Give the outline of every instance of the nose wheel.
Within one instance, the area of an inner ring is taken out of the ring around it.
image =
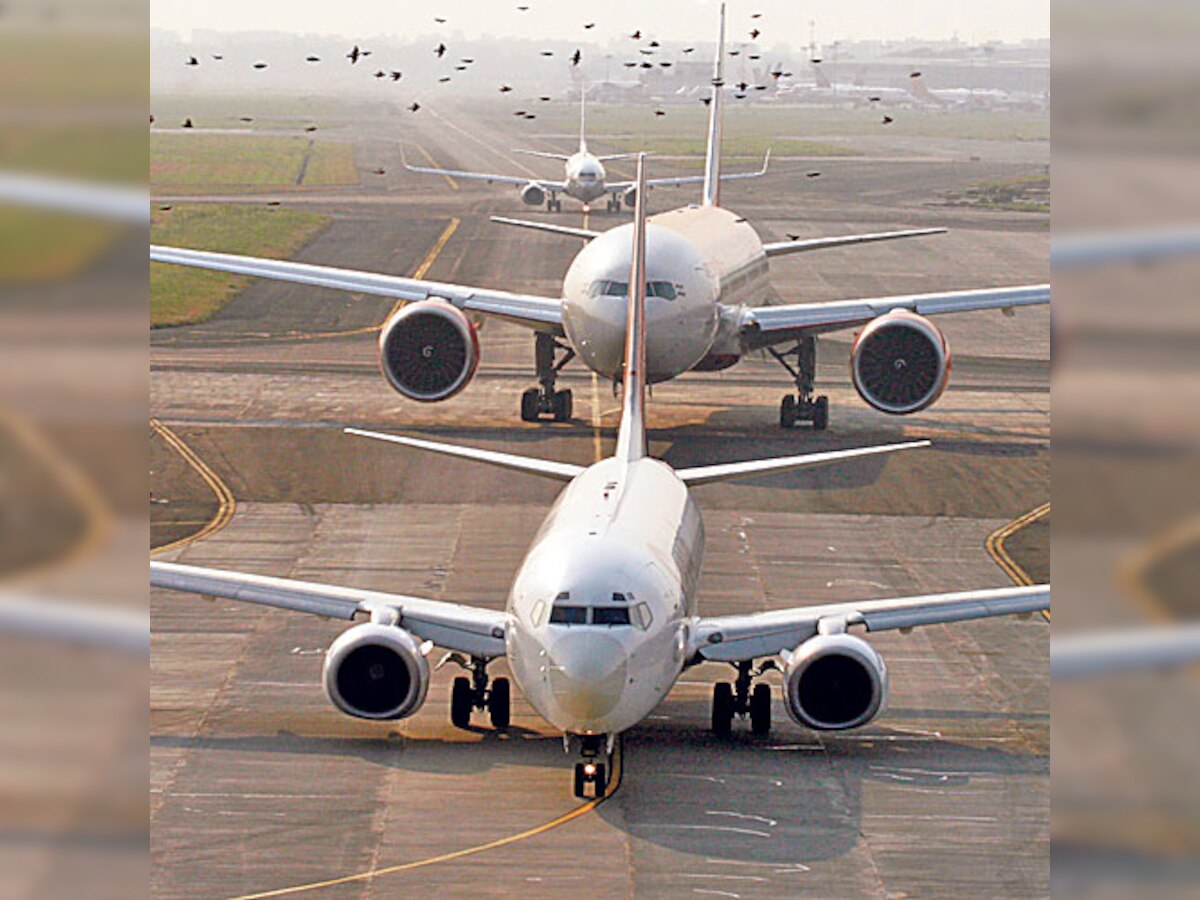
[[[511,720],[511,689],[509,679],[502,677],[489,679],[486,669],[491,660],[483,657],[472,657],[470,661],[453,652],[443,659],[438,668],[450,661],[471,672],[471,677],[461,676],[455,678],[452,685],[450,717],[453,725],[461,730],[470,728],[472,715],[476,710],[487,711],[492,728],[500,730],[508,728]]]
[[[520,405],[521,420],[527,422],[537,422],[548,416],[554,421],[562,422],[571,420],[573,413],[573,398],[570,390],[556,390],[557,373],[575,356],[573,349],[559,342],[551,335],[537,333],[535,340],[535,360],[540,387],[532,387],[523,392]],[[556,361],[556,357],[561,350],[563,356]]]
[[[781,400],[779,418],[780,427],[789,429],[801,422],[809,422],[814,432],[827,429],[829,416],[828,396],[813,397],[816,361],[816,338],[808,337],[799,340],[794,348],[784,351],[767,348],[772,355],[791,375],[796,385],[796,394],[785,395]],[[791,356],[795,356],[795,365],[788,361]]]
[[[719,682],[714,685],[712,709],[712,729],[714,734],[722,737],[731,735],[734,717],[749,718],[752,734],[765,735],[771,731],[771,687],[764,682],[752,683],[754,679],[775,668],[774,661],[768,661],[756,670],[749,661],[736,663],[738,674],[734,682]]]
[[[613,778],[616,747],[614,738],[606,735],[580,735],[580,759],[574,766],[574,797],[586,800],[604,798],[607,794]],[[564,737],[569,745],[573,739],[569,736]]]

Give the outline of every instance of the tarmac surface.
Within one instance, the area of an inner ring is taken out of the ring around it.
[[[319,685],[322,652],[345,625],[291,613],[152,590],[151,747],[153,896],[232,897],[306,886],[318,896],[464,895],[749,897],[1044,896],[1049,892],[1049,625],[1042,617],[982,621],[871,637],[890,667],[890,705],[872,725],[846,734],[809,733],[788,720],[775,674],[774,732],[753,738],[744,723],[725,741],[707,731],[712,684],[731,670],[711,663],[687,671],[660,709],[624,737],[620,783],[608,801],[577,813],[561,739],[515,694],[511,729],[453,729],[447,712],[452,670],[436,672],[423,710],[400,723],[373,723],[346,718],[326,702]],[[575,392],[575,421],[531,426],[517,419],[519,393],[533,382],[533,339],[520,328],[489,321],[481,331],[482,361],[474,383],[445,404],[417,405],[392,392],[377,371],[374,330],[392,307],[387,301],[257,280],[208,324],[152,333],[151,412],[235,498],[230,523],[191,543],[185,538],[220,514],[221,497],[158,430],[151,435],[154,545],[181,540],[158,558],[502,607],[512,574],[557,489],[540,480],[347,437],[339,429],[354,424],[586,464],[611,450],[618,405],[610,388],[573,363],[560,382]],[[818,388],[831,396],[830,430],[780,432],[776,412],[790,381],[773,360],[747,359],[723,373],[691,375],[656,387],[649,408],[652,451],[678,466],[928,437],[934,448],[814,471],[696,489],[709,536],[699,599],[706,613],[733,613],[855,598],[1002,586],[1011,580],[984,549],[987,536],[1049,499],[1049,312],[1039,309],[941,318],[956,359],[950,387],[935,407],[904,419],[877,414],[857,398],[847,376],[848,333],[821,340]],[[1040,170],[1024,144],[1007,157],[1002,144],[976,162],[955,158],[952,140],[903,150],[878,163],[824,161],[822,179],[805,179],[806,162],[774,161],[766,179],[726,187],[722,202],[746,216],[766,239],[947,224],[950,235],[795,256],[772,262],[773,281],[784,303],[1044,281],[1049,232],[1045,216],[937,206],[937,191]],[[570,149],[571,136],[537,138],[425,116],[326,134],[355,142],[363,189],[295,198],[334,217],[296,259],[499,287],[555,296],[578,241],[489,224],[489,213],[578,224],[578,206],[565,197],[561,215],[521,206],[517,191],[404,173],[398,157],[401,139],[445,165],[554,175],[556,163],[513,156],[508,148]],[[1048,529],[1023,535],[1020,558],[1045,559]],[[655,191],[652,212],[693,199],[684,188]],[[627,221],[627,214],[592,213],[592,228]]]

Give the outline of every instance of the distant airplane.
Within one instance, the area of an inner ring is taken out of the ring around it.
[[[629,181],[608,182],[603,162],[632,157],[632,153],[595,155],[588,151],[586,136],[586,89],[581,91],[579,149],[571,155],[549,152],[519,149],[515,152],[564,161],[564,179],[560,181],[428,167],[405,165],[412,172],[494,183],[515,185],[521,188],[521,199],[526,205],[539,206],[545,201],[547,210],[553,212],[562,211],[558,195],[563,194],[581,202],[586,206],[592,201],[607,195],[606,208],[608,212],[620,211],[622,198],[630,209],[633,204],[633,183]],[[675,186],[703,182],[703,175],[649,179],[650,187]],[[761,171],[723,175],[724,180],[755,178],[765,174],[769,160],[769,152]]]
[[[685,372],[724,370],[755,350],[767,350],[791,376],[797,392],[783,397],[778,417],[782,428],[808,421],[818,431],[828,425],[828,399],[814,396],[818,335],[858,327],[850,354],[851,380],[864,402],[885,413],[903,416],[926,408],[938,399],[950,378],[950,351],[945,337],[929,315],[1050,303],[1047,284],[770,306],[769,258],[786,254],[938,233],[946,229],[928,228],[764,243],[747,220],[719,204],[724,17],[714,73],[702,202],[655,215],[649,225],[648,377],[652,382],[667,381]],[[589,241],[569,265],[559,297],[547,297],[301,263],[151,245],[151,260],[377,295],[410,302],[386,320],[380,335],[380,365],[390,385],[409,399],[437,402],[455,395],[473,379],[479,358],[478,330],[469,315],[496,316],[534,330],[537,386],[524,391],[520,403],[521,419],[532,422],[547,414],[560,421],[572,418],[572,392],[555,388],[559,369],[576,356],[604,379],[620,379],[623,353],[630,245],[628,224],[604,232],[547,223],[505,220],[512,224]],[[528,202],[540,202],[544,183],[533,181],[522,190]],[[636,200],[636,187],[624,193],[626,204]]]
[[[638,160],[635,222],[622,236],[631,240],[624,279],[635,288],[615,301],[624,309],[623,406],[614,455],[585,467],[387,434],[347,429],[352,434],[567,482],[516,572],[503,610],[338,586],[151,561],[150,582],[154,586],[344,619],[371,618],[344,631],[325,653],[321,677],[329,701],[347,715],[374,720],[402,720],[422,708],[431,678],[428,656],[436,644],[471,675],[456,677],[451,694],[451,722],[469,728],[473,710],[487,710],[493,727],[507,729],[511,720],[510,680],[488,676],[491,661],[504,657],[521,692],[539,715],[564,734],[564,746],[578,754],[573,781],[575,796],[605,796],[612,781],[615,739],[657,708],[685,669],[709,660],[732,664],[738,675],[714,686],[710,722],[716,735],[729,735],[735,717],[748,717],[755,735],[771,729],[772,690],[760,676],[773,669],[782,673],[785,708],[798,725],[820,731],[855,729],[875,719],[889,692],[886,668],[878,652],[851,628],[873,632],[1049,609],[1049,585],[817,605],[744,615],[702,616],[696,607],[705,529],[688,487],[926,446],[922,441],[676,470],[648,454],[645,418],[648,266],[644,158]]]

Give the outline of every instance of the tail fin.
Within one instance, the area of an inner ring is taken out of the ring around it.
[[[624,395],[622,416],[617,441],[615,457],[629,463],[647,456],[647,445],[644,415],[646,380],[646,330],[645,317],[646,265],[645,154],[639,154],[637,160],[633,242],[624,368]]]
[[[580,135],[579,136],[579,153],[587,153],[586,132],[586,93],[587,87],[586,83],[581,83]]]
[[[721,137],[722,121],[721,105],[724,86],[723,74],[724,66],[725,23],[726,17],[725,6],[723,2],[720,9],[720,18],[719,33],[714,64],[711,101],[709,105],[710,118],[706,153],[705,176],[702,203],[706,206],[719,206]]]

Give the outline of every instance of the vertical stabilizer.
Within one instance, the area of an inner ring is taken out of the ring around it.
[[[581,98],[580,121],[579,150],[581,154],[588,153],[586,139],[586,95],[587,87],[586,83],[581,83]]]
[[[632,256],[624,368],[624,392],[622,416],[618,434],[615,457],[629,463],[647,456],[647,445],[644,415],[646,384],[646,335],[645,316],[646,270],[645,154],[639,153],[637,162]]]
[[[721,140],[722,134],[722,113],[721,108],[724,85],[723,72],[724,66],[725,6],[723,2],[720,9],[720,24],[713,72],[711,101],[709,105],[710,117],[706,153],[705,176],[702,203],[706,206],[719,206]]]

